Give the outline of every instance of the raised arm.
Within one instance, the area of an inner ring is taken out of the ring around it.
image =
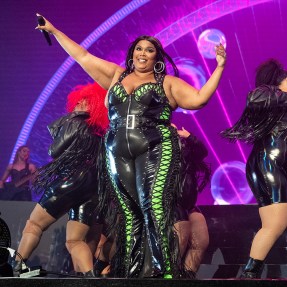
[[[44,30],[53,35],[66,52],[91,76],[93,80],[100,84],[103,88],[108,89],[111,84],[115,74],[118,71],[122,71],[123,68],[111,62],[102,59],[95,56],[91,54],[85,49],[81,46],[75,42],[62,32],[56,28],[45,18],[45,25],[43,26],[38,25],[35,29]],[[40,14],[36,14],[37,16],[41,16]]]
[[[186,82],[178,78],[170,76],[167,76],[166,79],[165,89],[167,93],[167,96],[171,99],[171,103],[174,107],[178,106],[185,109],[199,109],[206,105],[209,100],[217,88],[223,72],[226,60],[226,55],[224,47],[220,43],[220,45],[216,47],[216,54],[217,66],[213,73],[203,87],[199,90],[190,85]]]

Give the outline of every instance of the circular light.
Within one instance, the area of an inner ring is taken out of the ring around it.
[[[201,33],[198,39],[197,46],[200,53],[201,53],[203,57],[209,59],[213,59],[216,57],[215,50],[215,46],[221,43],[224,47],[225,49],[226,47],[226,40],[225,36],[220,30],[214,29],[208,29]]]
[[[181,78],[196,88],[199,89],[205,84],[206,80],[205,72],[204,71],[201,65],[195,63],[192,59],[180,57],[175,57],[177,58],[173,58],[173,60],[177,67]],[[181,108],[177,108],[174,112],[182,112],[186,114],[191,114],[196,112],[197,111],[186,110]],[[170,65],[167,65],[167,70],[171,73],[172,73]]]
[[[247,204],[253,199],[253,195],[250,189],[246,178],[245,171],[245,164],[239,161],[232,161],[223,164],[218,167],[214,173],[211,180],[211,193],[214,199],[216,204],[222,205],[235,204]]]

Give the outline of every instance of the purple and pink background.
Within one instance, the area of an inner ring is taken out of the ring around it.
[[[283,0],[192,0],[107,0],[103,1],[89,0],[10,1],[6,0],[0,2],[1,20],[0,31],[1,37],[0,70],[1,108],[0,173],[2,174],[13,157],[18,146],[26,144],[31,148],[31,159],[38,167],[50,161],[46,151],[51,142],[46,126],[52,121],[65,113],[65,96],[77,85],[93,82],[72,59],[68,57],[52,36],[53,45],[49,47],[40,31],[35,30],[37,12],[43,15],[71,38],[85,47],[95,55],[122,65],[130,42],[139,35],[146,34],[158,37],[179,68],[182,77],[198,88],[203,85],[216,66],[213,51],[214,46],[219,40],[226,45],[228,60],[222,80],[217,91],[206,107],[193,113],[179,109],[174,113],[173,120],[179,128],[183,126],[206,143],[209,153],[207,160],[211,165],[213,175],[211,183],[200,195],[198,201],[199,205],[228,204],[251,204],[255,202],[245,179],[245,163],[251,147],[241,143],[230,143],[220,137],[219,132],[228,127],[238,119],[244,108],[248,91],[254,88],[255,69],[261,62],[274,57],[287,66],[286,52],[287,42],[287,21],[286,17],[287,1]]]

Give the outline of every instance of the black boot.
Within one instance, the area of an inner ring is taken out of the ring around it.
[[[94,271],[95,270],[91,270],[89,271],[84,273],[84,277],[87,278],[92,278],[96,277]]]
[[[246,278],[247,279],[256,279],[261,278],[261,276],[264,266],[264,261],[260,260],[254,259],[250,257],[248,261],[248,262],[244,268],[242,273],[240,277],[242,279]]]
[[[98,259],[95,261],[94,268],[94,272],[96,277],[101,277],[101,273],[109,264],[109,263]]]
[[[189,270],[183,269],[185,270],[182,270],[179,276],[180,279],[187,279],[196,280],[196,274],[193,270]]]
[[[19,277],[20,274],[26,271],[28,271],[28,269],[26,265],[26,261],[28,260],[19,260],[21,261],[15,260],[12,264],[13,272],[13,276],[15,277]]]
[[[186,276],[186,278],[195,280],[196,278],[196,273],[194,271],[190,270],[186,270],[185,272]]]

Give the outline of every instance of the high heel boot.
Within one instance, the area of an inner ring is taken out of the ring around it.
[[[96,259],[95,263],[94,264],[94,268],[95,276],[97,277],[101,277],[101,272],[110,264],[107,262],[103,261],[99,259]]]
[[[265,261],[261,260],[254,259],[250,257],[247,263],[244,268],[242,273],[240,277],[242,279],[246,278],[247,279],[254,279],[261,278],[261,276],[264,266],[264,262]]]
[[[84,273],[84,277],[87,278],[92,278],[96,277],[94,271],[95,270],[91,270],[89,271]]]
[[[28,269],[26,265],[27,259],[23,259],[25,260],[19,260],[21,261],[16,260],[12,263],[13,275],[15,277],[19,277],[20,274],[26,271],[28,271]]]

